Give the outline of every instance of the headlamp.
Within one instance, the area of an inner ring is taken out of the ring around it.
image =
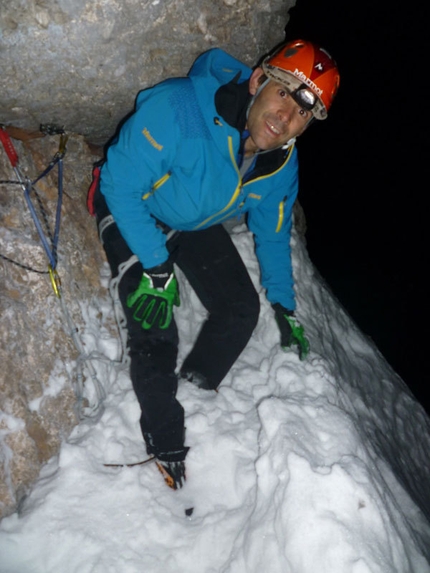
[[[290,92],[291,97],[295,100],[298,105],[304,109],[310,111],[314,108],[318,100],[316,94],[304,84],[303,84],[294,90],[295,91]]]

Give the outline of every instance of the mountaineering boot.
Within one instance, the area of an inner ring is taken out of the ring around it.
[[[185,470],[185,461],[166,461],[156,460],[156,464],[159,470],[163,476],[166,483],[169,487],[175,490],[182,488],[184,484],[186,479]]]

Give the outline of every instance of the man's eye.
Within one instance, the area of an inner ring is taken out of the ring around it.
[[[309,113],[308,111],[302,108],[299,109],[299,113],[303,118],[307,118]]]
[[[279,90],[279,95],[283,98],[284,98],[288,96],[288,92],[285,90]]]

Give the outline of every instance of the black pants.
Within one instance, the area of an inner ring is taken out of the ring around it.
[[[202,326],[194,346],[182,365],[180,371],[183,377],[190,379],[203,379],[209,387],[216,389],[248,342],[256,325],[259,314],[259,299],[245,266],[228,233],[220,224],[205,230],[176,233],[167,243],[173,261],[183,272],[208,312],[208,317]],[[160,459],[175,460],[184,459],[187,449],[184,444],[184,410],[176,398],[177,384],[176,368],[178,339],[178,333],[175,321],[165,331],[154,327],[148,330],[142,329],[141,324],[133,320],[131,310],[127,308],[126,299],[137,287],[142,276],[143,269],[140,263],[136,263],[125,273],[119,285],[119,295],[127,321],[129,354],[131,361],[130,373],[133,387],[141,407],[141,426],[148,450]],[[117,225],[113,223],[104,230],[102,237],[106,254],[113,276],[118,275],[118,266],[133,255],[119,232]],[[109,213],[102,196],[98,192],[95,203],[98,222]]]

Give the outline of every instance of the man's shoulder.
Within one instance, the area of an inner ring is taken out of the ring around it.
[[[135,105],[135,111],[138,115],[143,112],[147,114],[149,109],[158,110],[164,110],[164,113],[168,113],[168,110],[172,108],[172,102],[185,99],[186,100],[192,90],[192,83],[188,77],[178,77],[165,80],[151,87],[140,91],[137,95]]]
[[[147,88],[143,89],[138,92],[136,99],[137,103],[153,97],[160,98],[164,96],[168,98],[171,92],[177,90],[175,89],[180,89],[190,83],[190,79],[187,77],[176,77],[163,80],[156,84]]]
[[[236,79],[236,81],[248,79],[252,70],[246,65],[225,51],[219,48],[212,48],[199,56],[194,63],[189,72],[188,76],[193,79],[200,78],[211,78],[221,85]]]

